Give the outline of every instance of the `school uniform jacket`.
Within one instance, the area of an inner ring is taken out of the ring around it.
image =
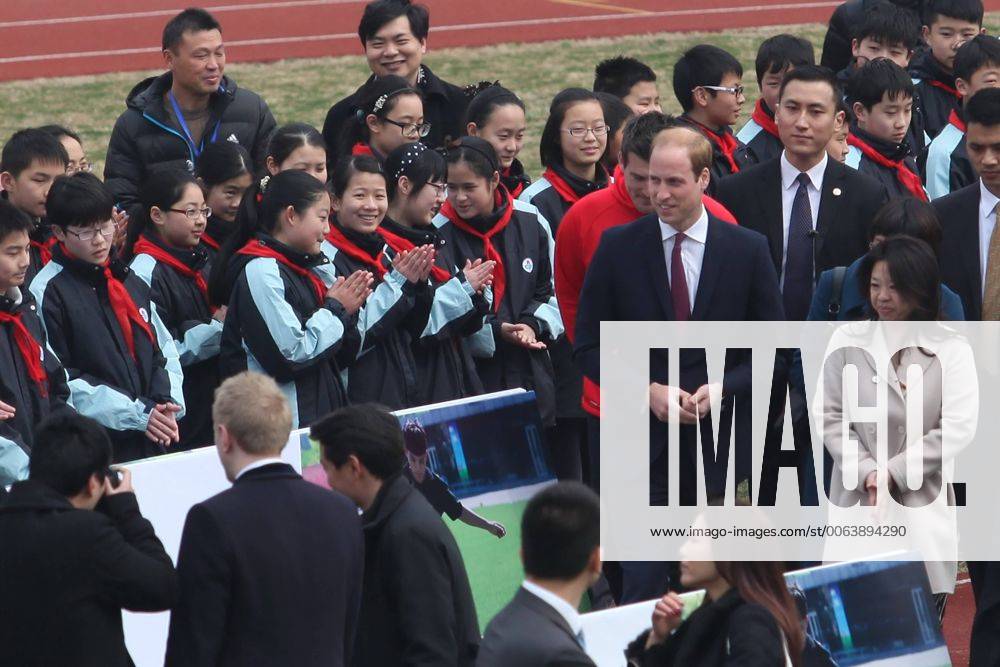
[[[707,192],[710,196],[715,196],[719,184],[722,179],[737,173],[747,167],[756,163],[754,156],[748,151],[746,146],[736,138],[729,127],[723,128],[721,133],[709,129],[682,114],[679,119],[704,136],[709,140],[713,150],[713,159],[710,168],[710,180]],[[721,141],[731,141],[735,143],[732,153],[732,159],[736,166],[735,171],[720,144]]]
[[[308,426],[329,412],[348,403],[346,391],[340,377],[341,368],[335,355],[340,353],[350,357],[358,344],[355,316],[348,315],[338,301],[326,297],[318,306],[315,291],[310,281],[274,258],[252,257],[237,254],[233,256],[229,271],[234,280],[222,338],[220,357],[220,376],[225,378],[246,370],[261,372],[274,378],[289,401],[293,415],[293,428]],[[263,246],[275,250],[300,267],[311,269],[329,262],[323,254],[309,255],[300,253],[261,233],[254,239]]]
[[[546,222],[536,208],[519,200],[511,200],[512,218],[506,228],[492,239],[493,245],[503,260],[506,284],[501,302],[494,307],[491,294],[491,309],[484,326],[472,339],[472,349],[480,377],[486,390],[493,391],[519,387],[535,391],[543,424],[552,426],[555,416],[555,391],[552,364],[547,350],[530,350],[504,342],[500,334],[501,322],[528,324],[540,339],[549,344],[563,335],[564,329],[554,294],[551,259],[554,253],[554,242]],[[465,261],[484,257],[484,245],[481,240],[459,229],[441,213],[433,221],[453,248],[457,265],[464,265]],[[501,212],[498,208],[493,214],[498,219]]]
[[[920,99],[923,113],[924,129],[930,138],[934,139],[948,123],[950,112],[961,110],[961,97],[956,89],[955,76],[944,71],[929,49],[916,55],[910,65],[909,71]]]
[[[38,272],[51,260],[51,250],[56,240],[45,218],[34,221],[34,226],[30,233],[29,264],[24,281],[24,285],[28,286]]]
[[[141,253],[132,258],[131,269],[149,286],[152,300],[156,305],[158,314],[174,340],[184,374],[183,389],[187,411],[180,423],[181,439],[177,449],[187,449],[211,445],[213,441],[211,409],[215,390],[220,383],[218,369],[223,323],[212,318],[213,311],[196,282],[165,263],[157,261],[152,255]],[[207,250],[200,246],[191,252],[169,247],[152,234],[143,238],[156,245],[191,269],[200,273],[207,282],[209,268]]]
[[[885,187],[890,199],[904,197],[916,197],[915,193],[910,191],[901,181],[895,168],[882,165],[863,153],[859,147],[851,145],[847,156],[845,160],[845,164],[878,181]],[[877,139],[868,133],[856,127],[851,127],[851,134],[873,148],[886,158],[893,161],[902,161],[903,164],[919,183],[919,173],[916,162],[912,156],[908,142],[900,144],[895,144]]]
[[[736,135],[737,140],[746,146],[746,150],[756,164],[781,156],[783,145],[774,125],[774,113],[763,100],[759,99],[751,117]]]
[[[925,123],[922,102],[919,92],[915,90],[912,100],[912,109],[910,125],[908,129],[907,140],[912,154],[917,160],[918,164],[923,164],[926,156],[926,151],[932,139],[925,130]],[[837,79],[844,93],[844,99],[849,109],[853,107],[854,100],[849,93],[849,86],[855,67],[853,63],[849,66],[837,73]]]
[[[928,150],[925,179],[926,188],[931,199],[936,199],[961,189],[976,182],[978,178],[968,157],[965,142],[965,125],[961,112],[951,115],[948,123],[933,141]]]
[[[147,284],[126,266],[115,260],[111,261],[111,271],[124,285],[153,334],[153,341],[136,325],[132,324],[135,358],[131,355],[110,303],[102,267],[65,255],[61,245],[53,247],[53,258],[33,280],[30,289],[37,303],[50,348],[67,370],[72,406],[81,414],[93,418],[106,428],[113,443],[116,463],[165,453],[163,447],[148,440],[145,435],[149,415],[155,405],[170,402],[182,407],[176,415],[178,421],[184,417],[183,374],[173,339],[158,314]]]
[[[0,422],[0,487],[27,477],[29,456],[33,442],[34,429],[40,421],[56,410],[64,407],[70,396],[64,369],[55,356],[47,347],[47,340],[39,318],[35,301],[26,289],[13,288],[5,295],[0,295],[0,312],[17,316],[38,345],[46,378],[45,391],[30,377],[25,359],[16,341],[13,324],[0,321],[0,400],[15,408],[16,416]]]

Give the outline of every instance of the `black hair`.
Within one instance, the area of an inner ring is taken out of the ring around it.
[[[71,175],[63,175],[55,179],[49,191],[46,203],[46,211],[48,222],[64,230],[70,226],[86,227],[103,223],[112,219],[112,214],[115,203],[112,194],[96,175],[86,172],[78,172]]]
[[[813,65],[806,65],[796,68],[788,72],[783,79],[779,91],[779,101],[783,96],[788,84],[794,81],[811,82],[823,82],[828,84],[831,88],[835,107],[837,102],[842,99],[843,95],[839,84],[833,71],[826,67]]]
[[[625,126],[621,149],[622,156],[621,160],[623,165],[627,165],[629,154],[634,155],[640,159],[649,162],[653,143],[657,135],[663,130],[681,125],[680,121],[669,115],[653,111],[631,118]]]
[[[22,232],[30,233],[34,228],[34,224],[29,216],[11,203],[7,199],[0,198],[0,242],[13,233]]]
[[[863,19],[855,31],[853,38],[859,43],[866,38],[870,38],[884,45],[902,45],[909,51],[914,50],[920,42],[920,26],[915,14],[884,0],[880,0],[865,10]]]
[[[990,127],[1000,125],[1000,88],[984,88],[973,95],[966,103],[964,110],[965,119],[967,124],[978,124]]]
[[[563,160],[561,141],[561,125],[569,108],[576,104],[586,102],[596,102],[600,105],[600,100],[596,94],[583,88],[568,88],[557,93],[550,104],[549,113],[541,135],[539,148],[541,164],[546,167],[556,164],[562,165]]]
[[[836,104],[835,113],[844,112],[845,115],[844,122],[845,127],[848,128],[852,125],[855,119],[853,111],[850,107],[846,98],[841,94],[839,94],[839,88],[838,86],[837,102]]]
[[[597,495],[587,487],[577,482],[560,482],[544,489],[531,498],[523,512],[521,524],[521,545],[524,571],[529,576],[544,579],[571,580],[583,572],[600,542],[600,505]]]
[[[45,132],[61,140],[62,137],[69,137],[82,145],[83,142],[78,134],[72,130],[64,126],[56,124],[51,124],[36,128],[40,131]]]
[[[384,170],[378,160],[370,155],[348,155],[341,158],[336,165],[330,183],[331,194],[339,199],[343,197],[352,178],[359,173],[367,173],[380,175],[388,181]]]
[[[8,172],[16,178],[36,160],[43,163],[59,163],[65,168],[69,161],[68,154],[58,139],[50,133],[36,128],[29,128],[16,131],[4,145],[0,157],[0,171]]]
[[[874,246],[863,258],[859,274],[859,290],[866,303],[870,303],[870,283],[875,264],[885,260],[895,290],[914,307],[908,319],[912,321],[931,321],[940,319],[941,302],[940,293],[940,274],[938,261],[932,249],[926,242],[910,236],[899,235],[889,238]]]
[[[440,182],[445,180],[447,176],[447,163],[441,154],[418,143],[401,145],[389,153],[386,159],[384,168],[387,182],[387,194],[390,201],[394,199],[397,193],[399,177],[406,176],[413,185],[415,192],[419,191],[428,183],[434,181]]]
[[[196,167],[196,175],[202,182],[205,188],[209,189],[245,174],[253,174],[253,162],[249,152],[238,143],[227,141],[221,141],[209,144],[200,155]],[[271,137],[273,143],[278,132]],[[306,136],[312,137],[307,132]],[[284,126],[282,130],[290,126]]]
[[[83,491],[92,475],[97,474],[102,480],[112,461],[112,444],[104,428],[94,420],[67,409],[51,415],[39,424],[36,430],[29,463],[29,479],[42,483],[63,496],[72,497]]]
[[[362,46],[366,45],[367,41],[375,36],[378,31],[386,24],[402,16],[407,16],[413,35],[419,40],[424,40],[428,37],[430,20],[428,8],[421,4],[414,4],[409,0],[375,0],[366,4],[358,29],[358,33]]]
[[[478,128],[483,128],[488,122],[493,112],[498,108],[509,105],[513,105],[525,110],[524,102],[514,93],[496,82],[482,82],[476,85],[470,86],[465,89],[465,94],[469,101],[462,126],[463,133],[467,133],[467,127],[470,122],[475,123]]]
[[[799,617],[803,619],[808,615],[808,606],[807,599],[804,592],[801,587],[796,584],[789,585],[789,593],[795,604]]]
[[[603,92],[598,92],[594,94],[598,97],[602,107],[605,123],[608,127],[609,137],[615,134],[628,119],[634,115],[632,109],[620,98],[612,94]]]
[[[401,95],[415,95],[423,101],[422,94],[401,77],[390,75],[372,79],[358,92],[359,105],[353,118],[345,123],[339,149],[341,153],[348,153],[356,142],[367,143],[370,139],[370,134],[366,119],[368,115],[374,115],[380,120],[384,120],[394,109]]]
[[[184,34],[188,32],[196,32],[216,30],[222,31],[221,24],[207,11],[200,8],[188,8],[173,17],[164,27],[162,35],[162,50],[173,50],[181,41]]]
[[[321,444],[323,457],[337,467],[344,465],[350,455],[354,455],[374,477],[384,480],[400,472],[405,462],[403,434],[397,419],[384,406],[368,403],[337,409],[311,426],[310,437]]]
[[[881,207],[873,218],[869,228],[869,241],[873,241],[876,236],[890,237],[900,235],[905,235],[920,239],[929,245],[934,253],[938,253],[942,238],[941,224],[934,207],[927,203],[911,197],[891,199]]]
[[[636,84],[646,82],[655,82],[657,78],[655,73],[649,66],[637,59],[629,56],[620,55],[602,61],[595,67],[595,78],[592,90],[596,93],[607,93],[619,98],[625,98]]]
[[[815,65],[815,56],[812,44],[803,38],[788,34],[780,34],[765,39],[759,46],[755,61],[755,69],[758,85],[760,85],[764,77],[769,74],[777,74],[788,68],[793,68],[805,65]]]
[[[212,265],[209,280],[209,294],[211,302],[217,304],[228,304],[232,285],[228,266],[233,256],[258,232],[273,234],[280,215],[290,206],[297,212],[301,214],[315,204],[327,192],[326,185],[304,171],[291,169],[265,178],[252,184],[243,197],[236,218],[236,229],[223,245]],[[266,187],[262,188],[261,182],[266,182]]]
[[[201,191],[201,186],[193,175],[185,169],[175,168],[161,168],[153,171],[145,180],[139,189],[139,199],[141,206],[134,209],[133,218],[128,225],[127,236],[122,256],[126,262],[132,259],[134,246],[142,234],[148,230],[154,230],[149,211],[154,207],[165,211],[178,203],[189,185],[193,185]]]
[[[876,105],[886,99],[896,101],[902,98],[913,98],[915,88],[912,80],[907,71],[888,58],[880,58],[868,62],[852,72],[848,85],[849,96],[852,101],[861,103],[869,111]]]
[[[304,146],[312,146],[328,150],[322,135],[315,127],[306,123],[296,122],[284,125],[276,129],[268,141],[266,155],[279,164],[283,162],[296,150]]]
[[[684,53],[675,65],[672,80],[674,93],[684,112],[688,112],[694,107],[693,94],[694,89],[700,86],[719,86],[726,74],[735,74],[741,78],[743,74],[742,65],[732,54],[716,46],[704,44],[693,47]],[[709,91],[714,95],[716,91]]]
[[[422,456],[426,454],[428,446],[428,442],[427,433],[417,420],[408,420],[402,428],[405,451],[414,456]]]
[[[923,10],[924,24],[930,27],[942,16],[972,23],[980,27],[982,26],[984,15],[984,6],[981,0],[926,0]]]
[[[988,35],[980,34],[963,44],[956,52],[953,65],[953,72],[956,78],[961,78],[968,83],[977,71],[988,66],[1000,67],[1000,38]]]
[[[456,164],[464,161],[476,175],[489,181],[501,169],[499,159],[493,146],[487,141],[478,137],[465,136],[449,149],[446,156],[446,161],[448,165]]]

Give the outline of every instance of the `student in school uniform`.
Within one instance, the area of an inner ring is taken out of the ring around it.
[[[50,261],[52,254],[51,250],[56,241],[45,216],[47,195],[55,179],[67,171],[68,155],[59,141],[49,133],[35,129],[25,129],[17,132],[8,139],[0,154],[0,195],[29,217],[33,223],[30,238],[30,262],[25,281],[27,286],[41,268]]]
[[[265,166],[267,174],[272,176],[290,169],[304,171],[324,183],[328,180],[328,151],[325,141],[317,129],[307,123],[290,123],[280,127],[271,135],[266,149]]]
[[[201,236],[201,241],[211,261],[236,229],[236,219],[243,197],[253,180],[252,162],[249,153],[239,144],[227,141],[210,144],[203,152],[196,171],[198,181],[205,193],[205,203],[211,210],[207,225]]]
[[[537,209],[521,200],[515,200],[500,182],[500,163],[491,145],[480,138],[464,137],[448,154],[448,198],[434,222],[453,248],[458,264],[482,259],[495,261],[491,309],[483,329],[473,339],[473,351],[480,377],[487,392],[519,387],[535,391],[543,424],[547,427],[555,423],[555,396],[553,370],[546,347],[564,332],[554,297],[551,262],[553,242],[548,229]],[[579,466],[579,452],[574,465]]]
[[[428,404],[483,394],[483,387],[478,375],[467,338],[481,329],[490,306],[483,292],[491,283],[495,262],[488,260],[465,261],[463,269],[458,265],[452,247],[431,222],[445,201],[447,164],[440,154],[420,143],[401,146],[388,155],[386,163],[388,210],[377,232],[394,252],[405,252],[421,246],[434,247],[434,263],[428,278],[432,291],[419,291],[425,298],[416,308],[428,310],[426,326],[419,332],[413,330],[412,347],[419,389],[419,404]]]
[[[903,197],[914,197],[926,202],[928,198],[921,181],[917,166],[906,138],[912,115],[914,85],[906,71],[889,59],[882,58],[872,61],[855,71],[850,81],[850,97],[854,100],[852,109],[855,120],[847,138],[850,149],[846,159],[846,164],[879,181],[886,189],[890,198]]]
[[[341,155],[369,155],[375,157],[381,165],[390,151],[401,145],[422,140],[428,135],[432,125],[425,122],[422,99],[419,92],[400,77],[388,76],[372,80],[359,91],[359,108],[354,117],[345,123],[340,143]]]
[[[182,450],[211,445],[213,441],[211,406],[215,390],[220,383],[218,364],[226,307],[212,307],[208,297],[209,251],[202,239],[212,212],[205,202],[202,189],[196,178],[183,169],[155,171],[138,193],[141,207],[134,207],[135,214],[129,226],[123,257],[130,262],[131,270],[146,283],[150,290],[150,297],[161,319],[173,338],[184,374],[183,390],[187,409],[184,419],[179,422],[180,438],[177,448]]]
[[[620,55],[602,61],[595,67],[594,93],[607,93],[621,99],[631,110],[633,114],[638,115],[654,111],[662,112],[656,74],[649,66],[636,58]]]
[[[829,157],[837,162],[844,163],[850,151],[850,146],[847,141],[848,136],[852,119],[852,115],[844,97],[839,97],[836,110],[837,115],[834,127],[834,132],[827,145],[827,152]]]
[[[951,113],[961,111],[962,97],[956,84],[954,69],[955,58],[958,50],[963,44],[983,32],[982,25],[984,10],[981,0],[930,0],[924,5],[922,34],[929,48],[917,54],[912,60],[909,70],[915,84],[917,94],[922,103],[924,118],[924,128],[930,138],[934,139],[948,124]]]
[[[65,372],[53,353],[49,350],[34,300],[24,283],[29,263],[29,235],[33,228],[30,218],[6,200],[0,200],[0,487],[27,478],[29,457],[34,440],[35,427],[48,415],[64,406],[69,396]]]
[[[927,154],[925,180],[928,193],[932,200],[956,191],[974,183],[978,177],[973,168],[965,146],[966,124],[964,110],[959,110],[950,114],[947,125],[932,142]],[[978,35],[961,46],[956,54],[953,69],[956,79],[956,85],[962,96],[965,106],[976,93],[985,88],[1000,87],[1000,40],[994,36]]]
[[[774,112],[782,79],[787,72],[798,66],[815,64],[814,48],[808,41],[790,34],[779,34],[764,40],[759,46],[755,62],[755,69],[760,95],[749,120],[736,134],[737,140],[744,144],[755,162],[759,163],[780,156],[783,148],[774,119]]]
[[[483,138],[493,146],[500,160],[501,166],[501,182],[516,199],[532,182],[518,158],[522,149],[527,128],[525,107],[523,102],[516,94],[496,83],[476,88],[467,108],[465,127],[467,135]]]
[[[248,192],[240,212],[238,229],[215,261],[226,269],[211,272],[210,295],[215,303],[228,302],[220,355],[220,375],[225,378],[250,369],[275,377],[289,401],[293,415],[293,429],[311,424],[330,411],[348,403],[337,353],[351,357],[359,344],[355,315],[369,292],[371,276],[363,271],[339,278],[328,288],[314,269],[329,262],[319,248],[329,227],[330,198],[324,184],[303,171],[292,169],[265,178],[258,204],[255,188]]]
[[[616,169],[620,152],[625,124],[634,114],[631,108],[621,99],[609,93],[598,92],[597,95],[601,103],[604,114],[605,121],[608,127],[608,137],[606,150],[601,162],[607,173],[612,174]]]
[[[103,425],[111,438],[116,463],[162,454],[180,441],[178,422],[184,415],[183,374],[173,339],[159,316],[147,284],[119,260],[111,257],[111,244],[117,230],[112,216],[114,204],[110,191],[92,174],[81,172],[56,179],[47,198],[47,214],[58,242],[52,249],[52,260],[36,276],[30,285],[51,349],[67,370],[73,408]]]

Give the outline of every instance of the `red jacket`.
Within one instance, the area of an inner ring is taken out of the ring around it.
[[[554,273],[556,295],[567,336],[572,343],[579,299],[587,268],[605,230],[633,221],[644,215],[635,206],[625,186],[625,179],[620,166],[615,169],[614,182],[604,189],[587,195],[570,207],[559,226],[557,234]],[[582,406],[589,414],[600,416],[599,386],[584,377]],[[732,213],[717,201],[706,195],[703,200],[706,210],[717,218],[733,224],[737,223]]]

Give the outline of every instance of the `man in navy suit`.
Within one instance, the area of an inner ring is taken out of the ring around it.
[[[600,383],[600,321],[723,321],[784,320],[776,273],[764,235],[723,222],[708,214],[702,204],[702,196],[709,183],[712,148],[702,136],[688,128],[671,128],[658,134],[650,159],[649,191],[654,205],[654,213],[604,233],[585,278],[576,325],[575,355],[586,377]],[[707,375],[704,354],[693,352],[680,355],[679,387],[667,386],[666,350],[651,350],[649,395],[651,414],[650,504],[667,503],[667,416],[669,402],[679,403],[681,461],[693,462],[696,451],[696,415],[701,415],[702,438],[711,432]],[[661,596],[666,591],[665,564],[624,563],[622,602]],[[727,356],[723,387],[723,425],[729,424],[728,411],[734,409],[734,397],[750,390],[749,357],[731,353]],[[721,496],[725,459],[720,459],[718,469],[708,471],[708,495]],[[737,432],[749,434],[749,405],[741,400],[736,407]],[[680,497],[693,503],[695,486],[681,484]],[[728,442],[730,433],[720,427],[720,441]]]

